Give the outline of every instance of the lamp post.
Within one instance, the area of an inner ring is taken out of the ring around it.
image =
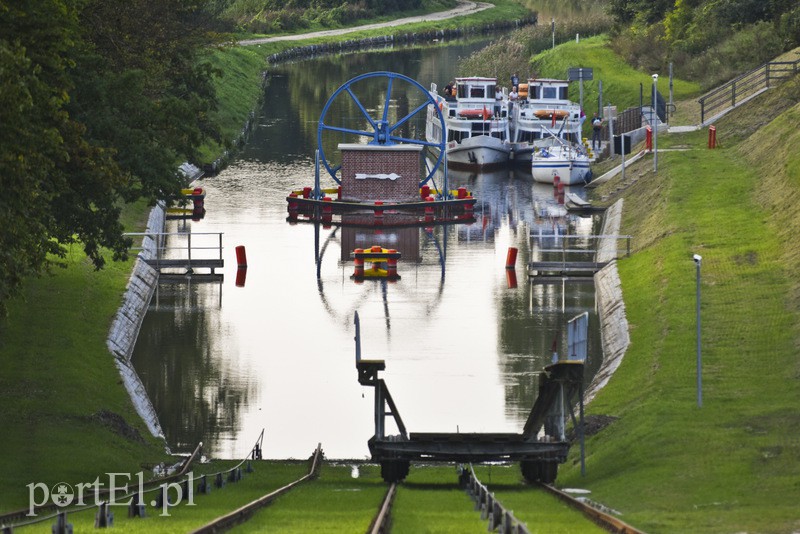
[[[693,258],[696,265],[696,332],[697,384],[697,403],[698,407],[702,407],[702,369],[701,346],[701,328],[700,297],[701,273],[702,256],[694,253]]]
[[[658,127],[657,100],[657,86],[658,74],[653,74],[652,77],[653,81],[652,96],[652,103],[654,130],[654,144],[653,148],[654,156],[654,172],[657,172],[657,149]]]

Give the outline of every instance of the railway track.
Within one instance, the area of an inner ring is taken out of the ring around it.
[[[455,473],[453,464],[417,467],[405,482],[385,485],[379,476],[379,468],[375,464],[326,462],[319,443],[305,475],[285,479],[282,486],[258,497],[230,511],[220,508],[221,515],[205,523],[195,521],[194,526],[181,528],[170,518],[147,519],[148,529],[154,532],[188,531],[200,534],[224,532],[234,527],[243,527],[245,531],[259,532],[266,526],[281,531],[280,517],[293,516],[290,525],[301,518],[314,517],[321,529],[340,528],[342,532],[366,532],[370,534],[404,533],[445,527],[457,531],[487,530],[491,532],[522,534],[529,532],[526,520],[539,531],[547,531],[551,525],[575,524],[575,532],[605,531],[628,534],[637,534],[641,531],[622,521],[610,511],[585,499],[577,498],[548,484],[527,484],[523,482],[516,465],[462,466]],[[64,510],[26,522],[2,524],[4,534],[25,530],[30,526],[46,526],[45,521],[53,522],[53,532],[70,532]],[[94,507],[67,509],[78,530],[85,530],[91,517],[76,514]],[[246,459],[223,472],[229,482],[236,482]],[[321,504],[317,497],[336,492],[350,501],[335,500],[332,504]],[[133,518],[129,517],[117,523],[117,528],[125,529],[126,522],[143,520]],[[575,512],[569,512],[555,504],[555,499],[563,501]],[[492,485],[493,493],[478,477],[476,471]],[[95,526],[106,526],[96,522],[104,514],[97,512]],[[175,473],[169,480],[180,480],[181,473]],[[196,503],[206,508],[211,501],[200,501]],[[261,450],[259,441],[250,456]],[[287,500],[278,498],[290,492],[292,496]],[[291,491],[301,485],[305,488],[300,492]],[[258,512],[269,505],[268,514]],[[188,459],[184,464],[184,473],[190,463]],[[341,523],[344,516],[350,523]],[[370,518],[370,505],[374,512]],[[399,507],[396,501],[401,496]]]

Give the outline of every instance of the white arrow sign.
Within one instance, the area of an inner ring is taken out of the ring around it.
[[[393,173],[387,174],[383,173],[377,174],[372,174],[356,173],[354,178],[358,180],[369,179],[382,179],[380,180],[388,179],[393,181],[401,177],[399,174]]]

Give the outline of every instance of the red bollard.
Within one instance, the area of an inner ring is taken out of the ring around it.
[[[332,201],[331,197],[325,196],[323,199],[323,214],[328,214],[332,213],[332,205],[330,204]]]
[[[509,247],[507,253],[506,266],[505,264],[506,269],[514,269],[517,257],[518,249],[515,247]]]
[[[303,190],[303,198],[309,198],[311,193],[312,189],[311,187],[304,187]]]
[[[708,147],[709,149],[713,149],[717,147],[716,138],[716,128],[713,124],[709,128]]]
[[[423,185],[420,189],[420,196],[423,200],[424,199],[430,195],[430,186],[426,185]]]
[[[343,187],[339,186],[337,188],[337,200],[341,200],[342,196],[342,188]]]
[[[374,212],[374,216],[377,218],[382,218],[383,216],[383,210],[381,209],[375,209]],[[376,206],[381,206],[383,205],[383,201],[375,201],[374,204]]]
[[[653,150],[653,134],[652,127],[648,126],[646,128],[646,150],[651,151]]]
[[[237,246],[235,249],[236,252],[237,264],[239,268],[246,268],[247,264],[245,248],[244,246]]]
[[[465,187],[459,187],[457,190],[457,198],[460,199],[465,199],[467,196],[467,191]]]

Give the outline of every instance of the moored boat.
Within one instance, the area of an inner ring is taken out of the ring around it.
[[[538,182],[545,183],[554,183],[555,175],[559,177],[560,182],[566,185],[584,184],[589,182],[591,175],[589,156],[584,146],[561,138],[551,132],[549,137],[538,142],[531,158],[531,170],[533,179]]]
[[[481,170],[499,167],[508,164],[511,148],[509,142],[510,134],[509,111],[506,91],[497,91],[497,79],[485,77],[457,78],[453,95],[439,95],[436,84],[431,85],[430,95],[436,102],[444,117],[445,131],[443,132],[435,109],[429,105],[426,124],[426,139],[431,142],[438,143],[444,138],[447,142],[446,147],[448,165],[454,168]]]
[[[568,99],[569,80],[545,79],[530,79],[527,84],[523,84],[525,91],[520,90],[521,96],[520,101],[513,107],[511,137],[512,155],[514,162],[529,165],[535,148],[551,136],[552,132],[566,141],[581,144],[581,130],[585,115],[581,112],[580,105]]]

